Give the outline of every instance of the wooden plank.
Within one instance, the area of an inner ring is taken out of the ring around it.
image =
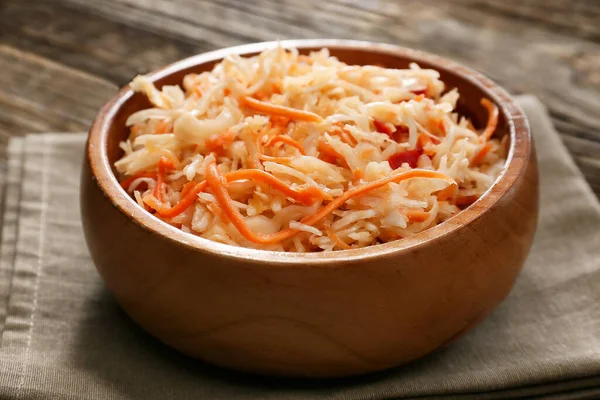
[[[9,137],[38,132],[85,131],[103,103],[116,93],[117,86],[104,80],[50,61],[42,57],[15,49],[5,45],[0,45],[0,110],[0,147],[1,161],[5,160],[4,150]]]
[[[104,17],[98,13],[76,6],[69,6],[56,1],[34,0],[23,2],[16,0],[9,0],[0,16],[0,25],[3,29],[2,42],[24,50],[38,54],[62,64],[94,74],[116,83],[120,86],[124,85],[138,73],[143,73],[198,52],[205,51],[212,47],[202,40],[180,39],[160,33],[151,32],[151,27],[146,26],[136,27]],[[153,15],[156,21],[167,22],[159,15]],[[177,25],[176,20],[172,24]]]
[[[504,0],[500,1],[494,0],[448,0],[439,5],[449,12],[461,19],[466,9],[474,12],[470,15],[478,15],[478,19],[471,19],[475,23],[487,23],[488,16],[496,16],[511,20],[516,20],[518,24],[525,26],[533,26],[568,36],[600,42],[600,2],[596,1],[582,0]]]

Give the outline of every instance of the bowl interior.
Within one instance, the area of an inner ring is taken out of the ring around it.
[[[408,68],[410,63],[415,62],[422,68],[431,68],[440,72],[441,79],[446,85],[446,92],[458,87],[460,96],[457,106],[459,114],[470,118],[474,126],[479,129],[485,126],[487,119],[487,110],[479,104],[481,99],[486,97],[493,101],[485,87],[473,84],[470,80],[458,74],[455,69],[447,68],[444,64],[434,63],[425,59],[416,59],[407,54],[392,54],[384,52],[371,51],[367,49],[329,47],[331,55],[350,65],[378,65],[386,67],[399,69]],[[153,107],[144,94],[137,93],[131,93],[114,115],[114,122],[110,125],[106,144],[107,156],[116,177],[117,174],[113,164],[124,154],[118,144],[129,136],[129,130],[125,124],[128,117],[132,114],[140,110]],[[185,75],[192,73],[199,73],[211,70],[221,59],[197,63],[183,68],[174,68],[176,64],[163,70],[149,75],[159,89],[165,85],[181,85]],[[506,115],[501,109],[499,121],[495,136],[502,137],[510,132]],[[300,54],[307,54],[312,51],[319,51],[324,46],[299,48]],[[248,56],[255,55],[258,51],[244,53]]]

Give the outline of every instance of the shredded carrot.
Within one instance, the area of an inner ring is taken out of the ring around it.
[[[280,142],[284,143],[296,148],[302,155],[306,155],[305,151],[302,145],[290,137],[289,136],[281,135],[277,135],[268,140],[265,146],[270,146]]]
[[[479,165],[484,158],[490,151],[492,148],[492,144],[489,142],[485,144],[473,158],[470,164],[474,166]]]
[[[166,157],[161,157],[158,164],[158,171],[155,188],[154,187],[153,196],[162,202],[162,187],[164,182],[167,169],[171,169],[175,167],[172,161]]]
[[[191,181],[190,181],[183,185],[181,192],[180,193],[180,198],[181,198],[185,197],[194,186],[197,182]]]
[[[230,221],[227,215],[221,208],[218,204],[212,203],[210,203],[205,206],[208,208],[209,212],[210,211],[225,223],[229,223]]]
[[[338,197],[337,197],[316,213],[301,222],[308,225],[313,225],[332,212],[350,199],[354,197],[382,187],[392,182],[397,183],[406,180],[416,178],[432,178],[445,180],[452,185],[456,185],[456,182],[451,178],[444,174],[434,171],[417,169],[413,169],[402,173],[393,175],[374,181],[365,184],[348,190]]]
[[[225,185],[226,181],[225,177],[220,174],[215,163],[207,165],[206,174],[206,181],[211,189],[219,205],[236,228],[247,240],[260,244],[267,244],[278,243],[294,236],[298,231],[297,229],[287,228],[273,234],[262,234],[252,232],[245,222],[243,217],[233,202],[226,189]],[[454,185],[456,184],[452,179],[443,174],[433,171],[413,169],[409,171],[377,180],[355,188],[348,190],[322,208],[316,213],[301,220],[301,223],[312,226],[324,218],[351,198],[379,188],[391,182],[398,182],[409,179],[416,178],[433,178],[444,179]]]
[[[318,201],[328,197],[322,190],[314,186],[309,186],[299,190],[293,189],[285,183],[272,175],[264,171],[256,169],[247,169],[230,172],[225,175],[227,182],[242,180],[250,180],[254,182],[261,182],[304,205],[311,205]]]
[[[275,94],[281,94],[283,93],[283,89],[281,84],[278,82],[276,82],[272,84],[272,92]]]
[[[139,178],[151,178],[156,180],[157,176],[158,175],[154,172],[142,172],[135,175],[125,179],[124,180],[120,182],[120,186],[127,191],[129,190],[129,186],[136,180]]]
[[[281,238],[281,232],[270,235],[266,235],[252,232],[246,223],[243,216],[233,202],[226,188],[226,181],[225,177],[221,175],[215,163],[210,163],[206,169],[206,181],[217,201],[217,203],[226,216],[240,233],[247,239],[256,243],[275,243],[285,239],[285,235]]]
[[[338,160],[347,165],[344,157],[340,154],[328,143],[323,141],[319,141],[317,148],[324,161],[334,164],[336,164]]]
[[[407,216],[410,222],[423,222],[427,220],[430,216],[429,212],[417,210],[407,210],[406,212],[406,216]]]
[[[258,100],[248,96],[240,97],[240,102],[247,107],[266,114],[286,117],[292,120],[321,123],[323,121],[320,116],[311,112],[278,105]]]
[[[254,93],[254,97],[259,100],[264,100],[270,97],[265,91],[259,90]]]
[[[215,134],[206,139],[205,144],[207,151],[216,153],[218,155],[222,155],[228,147],[229,148],[235,139],[235,134],[230,131],[226,131],[220,134]]]
[[[491,138],[495,131],[498,123],[499,114],[499,110],[496,105],[486,98],[482,98],[481,103],[488,111],[489,115],[487,125],[484,131],[481,135],[482,141],[486,142]]]
[[[327,235],[330,239],[333,242],[339,247],[345,250],[351,249],[352,248],[348,244],[341,240],[341,239],[333,230],[328,224],[326,227],[325,225],[325,231]]]
[[[332,198],[316,187],[311,186],[300,189],[293,189],[277,178],[270,174],[264,171],[256,169],[247,169],[230,172],[224,175],[224,179],[228,182],[243,180],[250,180],[254,182],[260,182],[278,191],[304,205],[311,205],[318,201]],[[152,204],[149,204],[161,217],[168,218],[174,217],[182,213],[190,207],[194,202],[198,194],[206,189],[207,181],[198,183],[188,182],[182,189],[180,202],[172,207],[167,207],[147,199]],[[159,200],[158,196],[153,196]]]
[[[345,130],[342,130],[342,138],[345,143],[348,144],[353,147],[357,145],[358,143],[358,141],[350,134]]]
[[[445,127],[444,120],[441,118],[437,120],[437,127],[439,131],[443,134],[445,134]]]
[[[175,206],[171,207],[164,206],[162,203],[156,203],[153,198],[149,196],[148,198],[144,200],[149,206],[156,210],[157,214],[164,218],[172,218],[184,212],[196,201],[196,197],[200,192],[204,191],[207,186],[207,181],[202,181],[187,189],[185,196],[182,196],[179,202]]]
[[[270,119],[271,123],[275,126],[280,126],[284,127],[287,126],[290,121],[291,120],[287,117],[274,115],[275,116],[271,116]]]

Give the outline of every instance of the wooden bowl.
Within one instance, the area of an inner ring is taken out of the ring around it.
[[[483,127],[488,115],[480,103],[482,96],[492,100],[501,109],[497,135],[510,135],[510,151],[505,172],[485,195],[468,208],[442,224],[405,239],[361,249],[309,254],[288,254],[243,248],[216,243],[178,230],[141,209],[118,184],[113,164],[123,154],[117,145],[129,134],[124,122],[129,115],[150,105],[144,97],[124,87],[98,114],[89,135],[81,183],[81,206],[86,240],[93,259],[106,285],[126,312],[150,334],[182,352],[217,365],[255,373],[291,376],[336,377],[382,370],[414,360],[458,338],[486,317],[507,295],[526,258],[532,242],[538,214],[538,177],[534,147],[525,115],[505,91],[479,73],[445,59],[422,52],[384,44],[333,40],[303,40],[282,42],[283,46],[295,46],[304,53],[327,46],[332,54],[348,64],[382,64],[387,67],[406,68],[411,61],[439,71],[448,88],[458,87],[461,97],[459,111],[472,117],[476,127]],[[275,44],[259,43],[214,51],[177,62],[149,76],[157,85],[180,84],[185,73],[206,71],[228,54],[255,54]]]

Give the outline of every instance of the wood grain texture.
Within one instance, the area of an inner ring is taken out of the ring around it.
[[[116,92],[117,86],[101,78],[59,64],[30,53],[0,44],[0,126],[0,146],[6,146],[9,137],[22,135],[30,132],[75,131],[86,130],[99,108],[106,100]],[[5,161],[5,155],[2,151],[0,160]]]
[[[0,9],[0,43],[24,56],[11,56],[10,60],[22,57],[20,74],[57,74],[63,82],[78,71],[118,86],[124,85],[137,73],[146,72],[186,56],[217,48],[256,41],[293,38],[335,37],[379,41],[423,49],[457,60],[482,71],[514,93],[534,93],[546,104],[565,142],[596,193],[600,195],[600,11],[600,2],[592,0],[406,0],[402,1],[318,0],[117,0],[94,1],[79,0],[5,0]],[[82,129],[90,122],[91,112],[79,115],[77,124],[46,120],[80,106],[76,96],[56,102],[49,93],[27,93],[13,67],[10,72],[3,72],[0,90],[0,126],[5,135],[33,131]],[[39,120],[29,118],[32,106],[38,110]],[[102,95],[100,90],[92,102],[99,105]],[[76,86],[87,85],[78,77]],[[37,62],[28,61],[35,54]]]

